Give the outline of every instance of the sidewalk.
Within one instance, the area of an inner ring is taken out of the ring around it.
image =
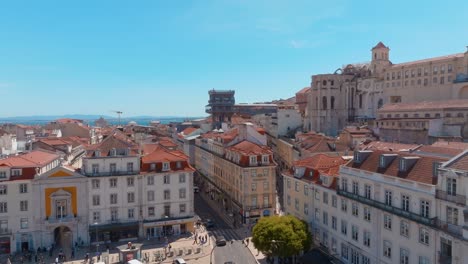
[[[263,253],[258,251],[254,246],[252,242],[252,236],[251,231],[248,226],[244,225],[245,226],[235,229],[238,235],[245,239],[247,238],[249,239],[248,248],[253,257],[256,259],[257,263],[263,264],[267,264],[266,257]]]

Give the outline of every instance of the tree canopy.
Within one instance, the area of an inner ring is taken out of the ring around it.
[[[261,218],[255,226],[254,225],[252,236],[252,241],[257,249],[269,256],[275,256],[286,257],[299,254],[302,250],[307,251],[311,245],[311,234],[306,223],[293,216],[287,215],[289,216],[274,216]]]

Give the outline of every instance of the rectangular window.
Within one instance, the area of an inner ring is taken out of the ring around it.
[[[119,212],[118,208],[111,208],[111,221],[114,222],[118,221],[119,219]]]
[[[95,189],[99,189],[100,187],[100,180],[98,179],[93,179],[92,182],[92,188]]]
[[[429,258],[424,256],[419,256],[419,264],[430,264]]]
[[[155,207],[151,207],[153,206],[149,207],[148,208],[148,216],[150,217],[154,217],[155,215]]]
[[[6,178],[6,172],[4,171],[0,171],[0,178],[3,178],[1,179]]]
[[[154,176],[147,176],[147,185],[154,185]]]
[[[134,219],[134,211],[136,211],[132,208],[131,208],[129,209],[128,210],[128,219]]]
[[[298,198],[295,198],[295,209],[298,210],[299,210],[299,202]]]
[[[359,195],[359,186],[358,182],[354,181],[352,183],[352,188],[353,194]]]
[[[366,256],[362,255],[362,264],[370,264],[371,262],[370,263],[370,258]]]
[[[409,231],[410,223],[408,221],[402,220],[400,224],[400,234],[405,237],[409,237]]]
[[[184,214],[186,211],[186,204],[180,204],[179,207],[179,213]]]
[[[319,221],[320,217],[320,210],[317,208],[315,208],[315,220]]]
[[[151,191],[147,191],[147,200],[150,201],[154,201],[155,199],[155,194],[153,190],[149,190]]]
[[[328,204],[328,194],[325,190],[323,193],[323,202],[324,204]]]
[[[392,247],[391,242],[386,240],[385,240],[383,244],[383,253],[384,257],[391,258],[392,252],[391,254]]]
[[[291,187],[291,183],[290,179],[287,179],[287,188],[290,189]]]
[[[99,206],[100,204],[100,196],[98,195],[93,195],[93,199],[92,197],[93,202],[93,206]]]
[[[263,207],[266,208],[271,207],[271,205],[269,203],[269,196],[268,194],[264,194],[263,197]]]
[[[347,212],[347,201],[345,199],[341,199],[341,209],[343,212]]]
[[[19,185],[19,192],[22,193],[27,193],[28,191],[28,185],[25,183],[23,183]]]
[[[342,243],[341,246],[341,257],[346,260],[348,260],[349,256],[348,255],[348,246],[346,244]]]
[[[20,221],[20,225],[21,229],[28,229],[29,227],[29,223],[28,218],[21,218]]]
[[[182,174],[179,174],[179,183],[185,183],[186,181],[186,175],[184,173],[180,173]]]
[[[263,189],[264,191],[268,191],[269,189],[269,182],[268,181],[264,181],[263,184]]]
[[[181,199],[185,199],[186,197],[186,190],[185,188],[181,188],[180,190],[179,188],[179,198]]]
[[[150,171],[155,171],[156,169],[156,164],[155,163],[151,163],[150,166]]]
[[[110,204],[117,204],[117,194],[110,194]]]
[[[299,182],[296,181],[295,184],[295,191],[298,192],[299,192]]]
[[[324,211],[323,214],[323,224],[327,226],[328,226],[328,213]]]
[[[410,211],[409,207],[410,203],[410,197],[407,195],[402,195],[402,207],[401,205],[402,210],[409,212]]]
[[[171,216],[171,206],[169,205],[165,205],[164,208],[164,212],[165,216]]]
[[[352,203],[352,215],[358,217],[359,215],[359,208],[357,203]]]
[[[251,207],[255,209],[256,207],[257,209],[257,197],[255,196],[253,197],[251,197]],[[295,208],[298,209],[298,208],[299,207]],[[296,200],[297,202],[297,199]],[[297,205],[298,207],[298,204]]]
[[[337,218],[334,216],[332,216],[332,228],[333,230],[337,230]]]
[[[315,198],[316,200],[320,200],[320,193],[318,189],[315,189]]]
[[[170,175],[164,175],[163,179],[163,183],[166,184],[170,184]]]
[[[133,172],[133,168],[134,170],[133,166],[133,162],[128,162],[127,165],[127,172],[131,172],[129,173]]]
[[[341,220],[341,232],[343,235],[347,235],[347,222],[345,220]]]
[[[308,215],[308,204],[306,203],[304,203],[304,214],[307,215]]]
[[[113,175],[115,174],[117,170],[116,169],[116,163],[110,163],[109,166],[109,170],[112,176]],[[97,166],[99,165],[95,164],[97,168],[99,167]],[[93,174],[94,172],[94,166],[93,168]]]
[[[419,230],[419,242],[426,245],[429,245],[429,231],[428,229],[424,227],[420,227]]]
[[[251,191],[253,192],[257,190],[257,186],[256,183],[252,183],[251,186]]]
[[[392,191],[386,190],[385,193],[385,204],[391,206],[392,206]]]
[[[99,172],[99,164],[92,164],[92,174],[98,174]]]
[[[5,202],[0,202],[0,213],[6,213],[8,212],[7,207],[7,203]]]
[[[290,205],[291,205],[291,199],[290,195],[287,195],[287,204]]]
[[[134,186],[134,178],[133,177],[129,177],[128,179],[127,177],[127,186],[130,187]]]
[[[358,241],[358,236],[359,232],[358,227],[353,225],[352,228],[352,239],[356,241]]]
[[[256,176],[257,178],[257,171],[258,170],[255,169],[251,170],[251,176],[255,178]]]
[[[456,208],[447,206],[447,222],[450,224],[454,225],[458,225],[458,209]]]
[[[430,214],[430,210],[429,212],[430,205],[429,201],[421,200],[420,204],[421,204],[420,212],[421,216],[428,218],[429,218]]]
[[[130,203],[134,203],[135,201],[135,194],[134,192],[131,192],[127,193],[127,202]]]
[[[405,249],[400,249],[400,264],[409,264],[409,251]]]
[[[0,195],[6,195],[7,193],[7,185],[0,185]]]
[[[99,211],[95,211],[94,213],[93,211],[93,223],[99,223],[101,218],[100,217],[100,213]]]
[[[455,196],[457,194],[456,190],[457,188],[456,179],[452,178],[447,178],[447,194],[450,195]]]
[[[348,190],[348,188],[347,179],[343,178],[341,182],[341,187],[343,191],[347,192]]]
[[[332,195],[332,207],[336,208],[337,206],[337,196],[336,195]]]
[[[162,170],[164,171],[168,171],[170,168],[170,163],[168,162],[163,162],[163,166]]]
[[[110,188],[116,188],[117,186],[117,178],[112,178],[110,179],[109,180],[110,184]]]
[[[385,214],[384,215],[384,228],[391,230],[392,228],[392,220],[391,215]]]
[[[371,221],[371,209],[368,207],[364,207],[364,220],[369,221]]]
[[[363,236],[363,244],[368,247],[370,247],[371,233],[368,231],[364,231]]]
[[[371,199],[371,186],[366,184],[365,187],[365,198],[370,199]]]
[[[170,190],[164,190],[164,200],[170,200]]]
[[[28,201],[20,201],[20,211],[28,211]]]

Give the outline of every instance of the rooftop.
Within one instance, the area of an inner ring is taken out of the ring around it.
[[[262,146],[246,140],[245,140],[238,143],[228,148],[228,150],[239,153],[246,156],[259,155],[263,155],[272,154],[272,153],[271,149],[267,146]]]
[[[406,111],[429,110],[437,110],[454,109],[458,109],[462,108],[464,109],[468,109],[468,99],[458,99],[456,100],[432,101],[427,101],[412,103],[394,103],[386,104],[378,110],[379,112],[392,111],[401,112]]]
[[[46,151],[40,150],[37,150],[21,155],[9,157],[5,159],[0,160],[0,166],[15,167],[41,167],[46,165],[50,163],[55,160],[60,158],[60,156],[54,153]]]

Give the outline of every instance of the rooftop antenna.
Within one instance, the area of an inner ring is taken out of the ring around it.
[[[113,110],[112,112],[119,114],[118,115],[118,123],[120,127],[121,125],[121,114],[123,114],[123,112],[118,110]]]

